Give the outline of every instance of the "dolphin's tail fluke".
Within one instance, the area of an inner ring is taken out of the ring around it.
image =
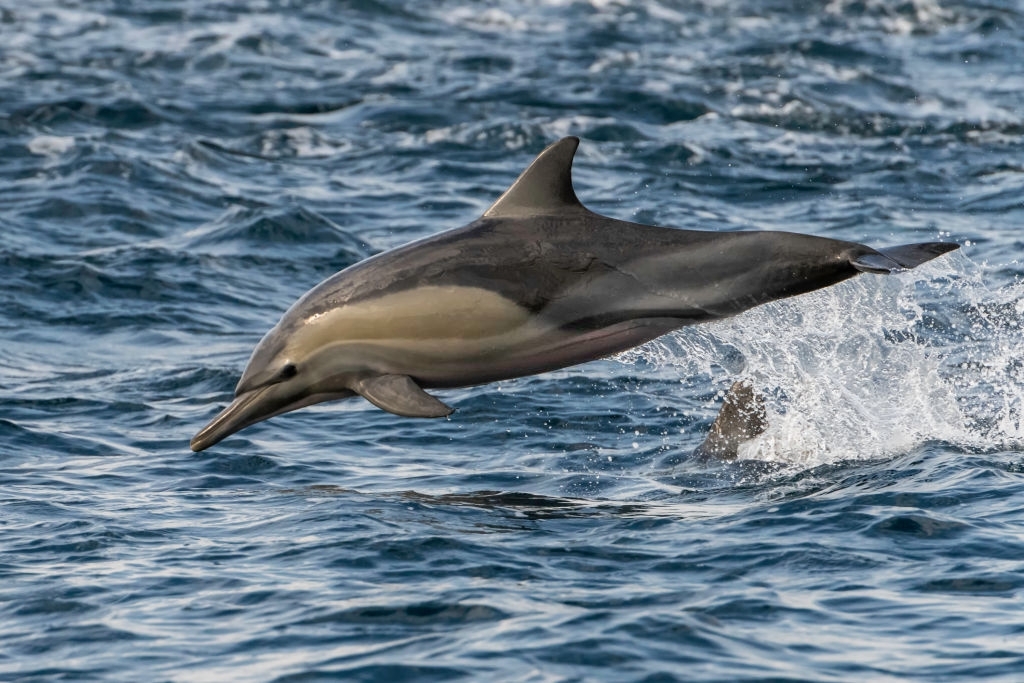
[[[852,266],[861,272],[878,273],[885,274],[914,268],[941,255],[959,248],[959,244],[940,242],[930,242],[904,245],[878,250],[871,249],[851,259]]]
[[[740,381],[733,384],[725,398],[720,413],[713,423],[706,439],[692,454],[702,460],[712,459],[733,460],[737,457],[740,444],[762,434],[768,426],[764,399],[754,391],[750,384]]]

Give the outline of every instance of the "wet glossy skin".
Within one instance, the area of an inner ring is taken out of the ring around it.
[[[261,384],[251,368],[269,368],[296,336],[310,334],[309,328],[333,328],[314,344],[347,339],[351,344],[400,345],[419,359],[392,358],[390,370],[412,375],[423,387],[456,387],[537,373],[615,353],[681,326],[734,315],[756,305],[833,284],[858,273],[849,259],[867,249],[857,244],[795,234],[758,232],[713,233],[644,226],[590,214],[519,219],[487,219],[377,256],[336,274],[302,297],[260,344],[238,388],[243,391]],[[445,355],[460,359],[457,365],[443,363]],[[430,350],[433,340],[445,348]]]
[[[451,411],[419,388],[468,386],[542,372],[596,359],[636,346],[682,326],[734,315],[757,305],[834,284],[865,270],[883,271],[901,266],[869,247],[849,242],[782,232],[702,232],[641,225],[600,216],[584,208],[573,195],[569,169],[577,141],[569,138],[549,147],[483,217],[470,224],[372,257],[325,280],[297,301],[257,346],[236,389],[236,400],[192,440],[192,449],[201,450],[256,421],[316,403],[361,393],[377,405],[400,415],[441,416]],[[379,378],[403,377],[407,383],[381,389],[372,384]]]

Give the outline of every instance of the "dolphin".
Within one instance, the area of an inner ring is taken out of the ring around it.
[[[191,449],[200,452],[255,422],[318,403],[359,395],[386,412],[409,417],[444,417],[454,410],[424,389],[464,387],[554,370],[624,351],[684,326],[728,317],[764,303],[832,285],[862,272],[887,273],[908,269],[959,247],[952,243],[932,242],[877,249],[852,242],[786,232],[756,231],[714,232],[659,227],[618,220],[592,212],[581,204],[572,186],[571,169],[579,138],[567,136],[544,149],[516,181],[475,221],[368,258],[329,277],[300,298],[256,346],[235,390],[234,400],[191,440]]]

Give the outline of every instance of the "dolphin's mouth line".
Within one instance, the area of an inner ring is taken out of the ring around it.
[[[201,430],[194,436],[190,443],[191,449],[196,452],[206,449],[233,434],[255,423],[304,407],[325,401],[338,399],[353,395],[351,390],[292,394],[298,398],[291,398],[281,393],[282,382],[262,386],[239,395]]]
[[[191,449],[195,452],[201,451],[257,421],[264,419],[265,415],[254,414],[250,409],[273,385],[268,385],[251,390],[235,397],[231,403],[193,437],[190,443]]]

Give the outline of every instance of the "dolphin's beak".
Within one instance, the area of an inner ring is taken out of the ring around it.
[[[261,387],[238,395],[227,407],[193,437],[190,443],[191,450],[195,452],[201,451],[248,426],[277,414],[280,404],[275,392],[270,390],[275,387],[271,385]]]
[[[354,396],[354,392],[347,389],[339,389],[331,391],[307,393],[308,387],[296,387],[283,382],[263,386],[238,394],[230,404],[191,439],[190,446],[193,452],[198,452],[210,447],[231,435],[255,423],[295,410],[322,402]]]

